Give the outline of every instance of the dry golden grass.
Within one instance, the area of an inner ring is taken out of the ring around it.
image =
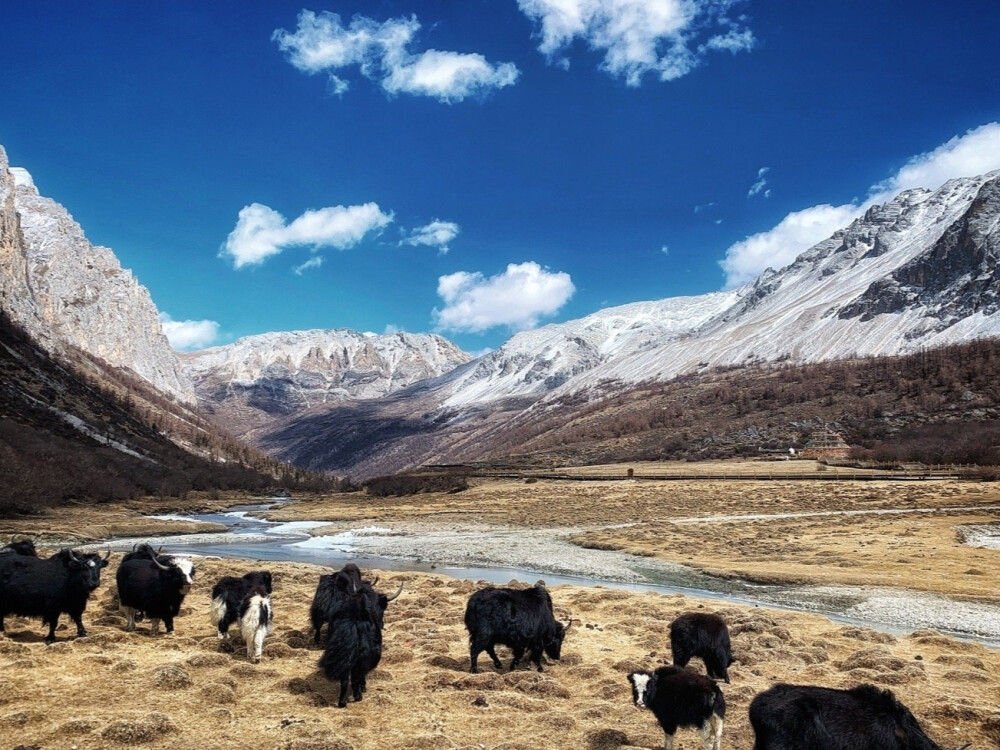
[[[663,738],[652,714],[632,708],[626,673],[669,661],[668,623],[680,612],[700,608],[721,613],[730,622],[736,659],[730,685],[722,686],[730,706],[723,747],[750,750],[753,742],[746,711],[752,696],[779,680],[846,688],[864,681],[892,688],[945,748],[970,740],[977,749],[1000,746],[1000,651],[925,630],[899,637],[831,622],[823,617],[677,596],[573,586],[552,588],[557,613],[580,620],[567,637],[563,659],[541,674],[525,669],[497,675],[483,655],[480,675],[468,674],[467,639],[462,623],[465,601],[478,584],[425,574],[381,572],[380,588],[407,587],[387,612],[383,662],[371,677],[365,701],[335,709],[337,689],[319,674],[307,627],[308,607],[321,567],[274,563],[276,631],[267,639],[261,664],[250,664],[243,649],[219,644],[208,618],[209,592],[216,578],[262,566],[246,561],[204,560],[172,636],[151,637],[145,622],[131,635],[111,601],[117,553],[84,618],[91,634],[76,640],[65,627],[54,646],[45,646],[40,622],[8,618],[8,637],[0,641],[0,745],[29,748],[244,748],[249,745],[286,750],[449,748],[487,749],[661,747]],[[997,521],[1000,486],[963,482],[545,482],[489,481],[458,494],[375,499],[360,495],[317,498],[281,509],[281,519],[306,520],[500,524],[538,528],[633,524],[582,533],[580,542],[634,551],[730,575],[786,580],[890,585],[998,601],[1000,551],[969,548],[956,540],[956,525]],[[0,528],[57,537],[61,531],[103,528],[116,535],[135,534],[143,522],[138,513],[166,509],[152,501],[55,515]],[[718,518],[730,515],[936,508],[911,515],[820,516],[733,522]],[[697,733],[681,730],[677,750],[699,748]],[[712,521],[681,522],[711,515]]]
[[[257,566],[245,561],[204,560],[172,636],[151,637],[146,622],[128,634],[112,599],[114,557],[106,580],[85,613],[89,636],[70,639],[71,629],[60,629],[58,643],[46,647],[40,622],[9,618],[7,639],[0,639],[0,730],[5,747],[70,748],[278,748],[286,750],[359,750],[393,748],[569,748],[660,747],[663,737],[651,713],[632,708],[626,673],[669,661],[668,623],[680,612],[700,608],[721,613],[730,624],[737,663],[731,670],[732,684],[723,686],[730,707],[723,746],[748,750],[753,745],[746,709],[752,696],[778,680],[846,687],[865,681],[889,687],[913,710],[931,735],[949,747],[968,740],[985,749],[1000,743],[1000,653],[924,630],[902,638],[833,623],[821,617],[672,596],[560,585],[551,590],[556,609],[579,620],[567,636],[563,659],[540,674],[526,668],[498,675],[482,656],[480,675],[469,674],[466,634],[461,620],[466,599],[478,584],[417,573],[381,573],[380,588],[407,587],[387,611],[383,662],[371,676],[364,701],[336,709],[337,688],[315,669],[319,654],[307,632],[308,608],[320,567],[296,564],[273,564],[276,625],[259,664],[249,662],[239,642],[219,644],[208,618],[209,591],[219,575],[243,573]],[[696,732],[680,730],[678,750],[700,747]]]

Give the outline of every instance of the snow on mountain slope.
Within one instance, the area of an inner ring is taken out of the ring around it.
[[[660,347],[689,333],[738,300],[740,292],[719,292],[693,297],[681,297],[649,302],[640,302],[602,310],[580,319],[516,334],[499,349],[482,357],[448,377],[450,394],[444,405],[450,407],[507,397],[540,396],[566,383],[575,383],[580,376],[632,353]]]
[[[502,347],[447,377],[445,406],[456,407],[516,396],[556,396],[594,387],[606,380],[627,383],[665,379],[704,367],[784,359],[807,362],[855,356],[898,354],[1000,333],[1000,315],[997,310],[1000,203],[1000,171],[988,175],[952,180],[937,190],[907,190],[885,205],[871,207],[862,217],[809,250],[780,272],[769,271],[741,290],[609,308],[582,319],[515,335]]]
[[[296,410],[327,402],[380,397],[421,380],[438,376],[468,362],[472,357],[445,339],[435,335],[402,333],[379,335],[341,329],[269,333],[242,338],[232,344],[181,355],[187,371],[195,382],[199,393],[217,402],[236,392],[253,392],[258,405],[265,406],[270,394],[276,399],[285,398],[294,401]],[[274,410],[285,412],[289,409],[276,403]]]

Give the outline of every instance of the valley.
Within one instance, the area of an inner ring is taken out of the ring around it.
[[[405,591],[387,610],[384,655],[363,702],[336,710],[336,689],[315,670],[319,652],[310,644],[307,610],[321,565],[197,558],[198,572],[173,636],[150,637],[146,624],[130,635],[112,599],[117,551],[86,614],[89,636],[72,639],[64,626],[55,646],[45,647],[37,621],[8,618],[8,636],[0,641],[4,699],[0,720],[24,747],[175,747],[178,742],[208,748],[238,748],[249,732],[271,747],[296,750],[481,747],[495,749],[656,747],[663,738],[651,716],[632,707],[625,673],[669,660],[667,623],[680,612],[698,608],[723,614],[731,626],[736,663],[725,691],[731,710],[723,741],[726,747],[749,750],[753,742],[745,711],[752,696],[777,680],[841,686],[870,682],[892,688],[945,747],[968,741],[986,747],[1000,741],[1000,650],[919,626],[887,632],[832,621],[818,614],[693,596],[567,584],[551,585],[557,616],[577,618],[559,661],[540,674],[530,670],[470,675],[462,613],[466,597],[482,584],[427,572],[377,570],[380,589]],[[407,540],[440,531],[444,542],[420,548],[424,562],[494,559],[511,539],[525,538],[519,552],[543,567],[560,535],[570,531],[569,545],[598,556],[628,553],[652,562],[677,562],[717,576],[835,588],[851,585],[870,592],[891,587],[900,619],[940,594],[966,613],[998,608],[997,550],[964,545],[961,528],[997,525],[1000,491],[991,483],[945,480],[914,482],[812,481],[633,480],[573,482],[475,479],[464,493],[381,498],[358,493],[309,497],[266,512],[276,520],[325,522],[308,532],[317,536],[374,526],[385,529],[381,554],[405,554]],[[193,495],[186,501],[133,501],[100,509],[71,507],[42,518],[0,522],[0,533],[38,533],[46,543],[81,537],[148,536],[219,529],[148,518],[148,514],[223,508],[247,496],[210,499]],[[276,625],[259,664],[248,663],[243,649],[218,642],[207,617],[208,593],[217,577],[263,567],[275,572]],[[677,747],[696,748],[696,734],[680,732]],[[706,473],[742,467],[718,464],[701,467]],[[637,473],[669,470],[670,466],[637,466]]]

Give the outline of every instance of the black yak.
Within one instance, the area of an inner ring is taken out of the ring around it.
[[[358,589],[349,594],[328,622],[328,635],[323,654],[318,663],[327,679],[340,682],[338,707],[346,707],[349,684],[355,701],[361,701],[366,688],[367,674],[375,668],[381,660],[384,614],[389,602],[398,597],[402,590],[402,584],[396,593],[390,596],[377,592],[369,582],[362,582]]]
[[[927,736],[911,712],[889,691],[870,685],[861,685],[846,690],[812,686],[777,684],[756,696],[749,706],[749,717],[755,736],[754,750],[797,750],[804,747],[813,750],[943,750],[940,746]]]
[[[661,666],[653,672],[634,672],[628,675],[635,706],[651,710],[666,735],[665,750],[672,750],[675,731],[680,727],[692,727],[698,729],[701,736],[704,750],[720,750],[726,707],[725,699],[718,685],[711,679],[689,669],[673,666]],[[801,745],[797,747],[813,747],[808,745]]]
[[[685,667],[693,656],[699,657],[704,661],[708,676],[714,679],[723,679],[726,683],[730,683],[728,668],[734,661],[732,656],[729,631],[725,621],[716,614],[689,612],[680,615],[670,625],[670,639],[674,665],[680,667]]]
[[[341,570],[331,574],[325,574],[320,576],[310,609],[310,619],[316,644],[320,645],[322,627],[343,607],[353,594],[359,590],[363,583],[360,569],[354,563],[347,563]]]
[[[498,671],[502,671],[502,666],[494,647],[499,644],[508,646],[514,652],[510,670],[514,670],[526,651],[539,672],[543,671],[541,660],[543,652],[556,661],[560,658],[562,644],[570,623],[564,625],[554,618],[551,596],[544,586],[540,583],[528,589],[508,589],[489,587],[477,591],[470,596],[463,619],[469,633],[471,672],[478,673],[478,655],[484,651],[489,655]]]
[[[50,627],[45,639],[47,643],[53,642],[60,614],[65,613],[72,618],[77,627],[77,636],[87,635],[82,619],[90,594],[100,585],[100,570],[108,565],[110,550],[104,558],[92,553],[79,553],[67,548],[46,559],[16,553],[0,555],[0,633],[5,632],[4,619],[9,614],[31,617],[41,617],[43,624]]]
[[[151,619],[151,632],[155,635],[159,630],[159,623],[162,619],[168,634],[173,632],[173,620],[178,614],[182,603],[192,584],[194,573],[194,565],[190,559],[154,553],[148,545],[140,545],[139,549],[127,554],[118,567],[116,575],[120,608],[128,618],[126,629],[134,632],[137,616],[144,614]]]

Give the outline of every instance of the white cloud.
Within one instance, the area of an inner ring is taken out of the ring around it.
[[[298,26],[294,33],[279,28],[272,36],[293,66],[309,74],[324,72],[329,75],[332,91],[340,97],[349,89],[349,83],[338,74],[346,68],[357,67],[362,76],[380,84],[388,94],[404,93],[430,97],[449,103],[514,84],[520,72],[513,63],[490,64],[481,54],[431,50],[414,54],[409,48],[421,26],[416,17],[391,19],[381,23],[365,16],[355,15],[348,26],[344,26],[338,13],[302,10],[298,17]]]
[[[849,204],[840,206],[821,205],[788,214],[778,225],[770,230],[753,235],[731,246],[720,263],[726,274],[726,288],[735,288],[752,280],[768,267],[777,269],[789,264],[802,252],[852,221],[860,213],[857,205]]]
[[[415,246],[431,246],[439,248],[439,254],[446,254],[449,250],[449,244],[456,238],[460,231],[458,223],[436,219],[426,225],[415,229],[400,243]]]
[[[877,202],[887,200],[900,191],[918,187],[935,189],[948,180],[957,177],[980,175],[1000,168],[1000,123],[993,122],[972,130],[961,136],[957,136],[929,152],[913,157],[892,177],[872,187],[870,201]]]
[[[436,327],[440,330],[479,332],[498,326],[505,326],[515,331],[535,328],[542,317],[554,315],[568,301],[576,290],[568,273],[552,272],[531,261],[519,264],[510,264],[502,274],[487,278],[480,273],[459,272],[440,277],[437,292],[446,305],[443,309],[433,311]]]
[[[297,275],[301,275],[308,270],[321,267],[323,263],[323,258],[320,256],[313,256],[313,257],[301,264],[293,268],[293,272]]]
[[[753,33],[743,25],[742,19],[728,17],[728,11],[741,0],[517,0],[521,11],[539,26],[540,51],[561,67],[568,68],[569,61],[565,54],[577,39],[583,40],[592,50],[603,53],[602,69],[613,76],[624,78],[628,86],[639,86],[646,74],[653,74],[664,82],[678,78],[694,69],[710,51],[727,51],[734,53],[752,49],[755,44]]]
[[[753,235],[731,246],[720,264],[726,274],[726,288],[735,288],[753,279],[768,267],[779,269],[789,264],[801,253],[851,222],[873,204],[887,202],[902,190],[916,188],[936,189],[949,179],[973,176],[1000,169],[1000,123],[993,122],[955,137],[931,151],[913,157],[896,174],[870,187],[866,200],[837,206],[825,205],[813,206],[789,214],[773,229]]]
[[[232,257],[234,269],[249,265],[256,265],[292,246],[331,247],[342,250],[356,245],[370,232],[380,230],[393,220],[392,214],[383,213],[375,202],[346,207],[338,206],[306,211],[289,224],[280,213],[264,205],[255,203],[242,208],[237,223],[220,252],[221,257]]]
[[[661,253],[665,255],[669,255],[669,247],[670,246],[664,245],[662,246],[661,247]]]
[[[216,321],[206,320],[196,321],[192,320],[182,321],[175,321],[166,312],[160,312],[160,319],[161,326],[172,348],[178,351],[186,351],[208,347],[218,338],[219,325]]]
[[[763,193],[765,198],[770,196],[770,189],[766,189],[767,184],[766,173],[771,169],[768,167],[763,167],[758,170],[757,181],[752,185],[747,194],[747,197],[752,197],[761,193]]]

